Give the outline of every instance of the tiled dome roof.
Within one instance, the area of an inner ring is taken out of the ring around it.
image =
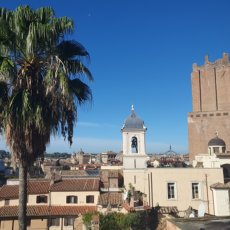
[[[208,146],[226,146],[226,145],[225,141],[217,136],[216,137],[212,139],[208,142]]]
[[[133,105],[132,107],[132,112],[130,116],[125,120],[124,124],[123,129],[146,129],[144,125],[144,121],[137,117],[134,111]]]

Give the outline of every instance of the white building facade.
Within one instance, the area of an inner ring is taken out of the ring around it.
[[[177,207],[178,211],[182,213],[191,206],[194,209],[198,210],[201,204],[205,206],[205,213],[223,215],[228,215],[228,211],[215,213],[215,205],[212,185],[218,182],[224,184],[223,169],[219,167],[213,168],[148,168],[146,163],[148,157],[145,151],[145,134],[147,129],[144,125],[144,121],[137,117],[132,106],[131,115],[126,119],[122,128],[123,146],[123,166],[124,184],[126,189],[129,188],[130,184],[134,187],[136,191],[143,193],[145,197],[145,201],[144,205],[152,207],[160,206],[161,207]]]

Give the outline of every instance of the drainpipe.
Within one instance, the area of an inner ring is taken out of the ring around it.
[[[214,217],[215,215],[215,205],[214,198],[213,189],[211,189],[212,193],[213,207]]]
[[[153,204],[153,185],[152,172],[151,173],[151,194],[152,206],[151,205],[152,209],[154,205]]]
[[[63,230],[63,217],[61,217],[61,230]]]
[[[206,187],[207,201],[208,210],[208,214],[210,214],[209,204],[209,200],[208,187],[208,183],[207,174],[205,174],[205,179]]]
[[[14,230],[14,220],[13,218],[12,225],[12,230]]]
[[[48,211],[48,230],[50,229],[50,217],[51,203],[51,193],[49,189],[48,194],[49,194],[49,198]]]

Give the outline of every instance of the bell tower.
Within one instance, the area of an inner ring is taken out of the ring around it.
[[[122,134],[123,144],[123,168],[126,169],[143,169],[147,167],[146,165],[147,157],[145,150],[145,134],[147,129],[144,125],[144,121],[137,117],[134,111],[134,107],[132,104],[131,114],[125,121],[123,126],[121,130]]]

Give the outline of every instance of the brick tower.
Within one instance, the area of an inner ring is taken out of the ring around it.
[[[208,149],[208,142],[218,130],[220,138],[224,139],[226,143],[226,150],[230,151],[230,63],[228,54],[224,53],[222,58],[212,63],[208,60],[208,56],[205,57],[205,62],[203,66],[198,66],[197,64],[193,64],[193,69],[191,74],[192,90],[192,99],[193,111],[188,114],[188,137],[190,160],[191,162],[198,153],[207,153]]]

